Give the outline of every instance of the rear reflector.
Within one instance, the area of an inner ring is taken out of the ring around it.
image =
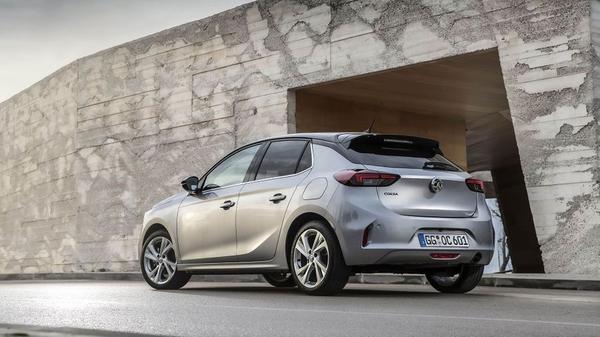
[[[370,231],[372,227],[372,225],[370,225],[366,227],[363,233],[362,243],[362,247],[366,247],[369,243],[369,237]]]
[[[452,260],[457,258],[461,255],[457,253],[432,253],[430,254],[431,258],[439,260]]]
[[[484,183],[484,182],[478,179],[470,178],[469,178],[464,181],[469,189],[476,192],[483,193],[485,192]]]
[[[350,186],[363,186],[368,187],[387,186],[391,185],[401,177],[399,175],[366,170],[354,171],[356,170],[343,170],[335,173],[334,176],[337,181],[345,185]]]

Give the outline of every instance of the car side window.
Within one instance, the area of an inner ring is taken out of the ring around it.
[[[260,165],[256,176],[256,180],[293,174],[295,173],[302,155],[306,147],[307,141],[303,140],[285,140],[283,141],[275,141],[270,144],[264,156]]]
[[[301,157],[297,167],[296,172],[300,172],[305,170],[311,167],[312,164],[311,147],[308,143]]]
[[[255,145],[242,150],[230,156],[213,169],[206,178],[204,185],[204,189],[208,189],[227,186],[242,183],[255,155],[260,147],[260,145]]]

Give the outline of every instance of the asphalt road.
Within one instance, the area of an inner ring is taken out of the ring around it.
[[[398,285],[349,285],[341,295],[333,297],[317,297],[307,296],[295,290],[282,290],[258,283],[190,283],[180,291],[154,291],[142,282],[94,281],[0,281],[0,323],[93,329],[161,335],[200,336],[339,336],[520,336],[600,336],[600,292],[569,291],[480,287],[466,295],[438,294],[426,286]]]

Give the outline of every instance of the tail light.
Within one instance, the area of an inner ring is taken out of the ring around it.
[[[335,173],[334,176],[337,181],[345,185],[350,186],[361,186],[368,187],[387,186],[391,185],[401,177],[399,175],[366,170],[354,171],[356,170],[343,170]]]
[[[464,181],[469,189],[475,192],[484,193],[485,191],[484,186],[484,182],[478,179],[469,178]]]

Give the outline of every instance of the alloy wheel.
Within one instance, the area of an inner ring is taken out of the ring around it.
[[[294,245],[293,262],[293,270],[299,282],[304,286],[308,288],[314,288],[318,286],[322,283],[328,272],[329,262],[329,248],[324,236],[318,230],[310,228],[304,231],[297,239]]]
[[[176,270],[176,259],[173,248],[172,242],[167,238],[162,236],[158,236],[151,240],[145,248],[144,257],[144,270],[149,279],[156,284],[161,285],[165,284],[171,280],[175,274]]]

